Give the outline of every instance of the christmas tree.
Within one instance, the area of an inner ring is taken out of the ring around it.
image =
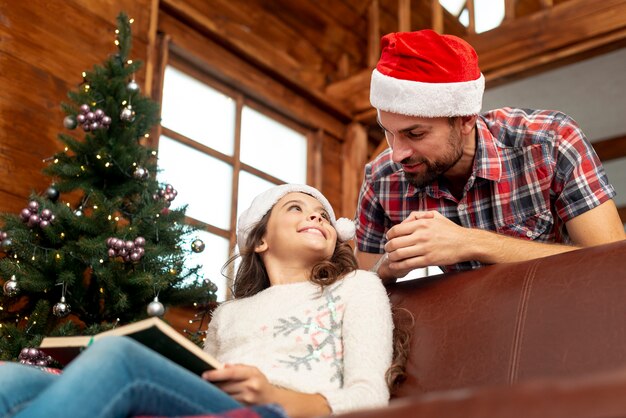
[[[157,169],[157,153],[142,144],[158,121],[158,105],[142,94],[134,76],[142,63],[128,59],[131,48],[131,20],[122,12],[118,17],[115,41],[118,50],[102,64],[83,74],[83,80],[76,90],[68,93],[70,101],[61,105],[66,115],[63,125],[74,134],[60,133],[59,138],[65,149],[49,158],[43,172],[52,178],[50,187],[43,194],[33,194],[20,214],[3,214],[0,223],[0,280],[4,288],[0,300],[0,359],[36,360],[37,350],[28,358],[26,348],[37,347],[42,337],[48,335],[93,334],[123,323],[163,314],[164,305],[198,305],[205,308],[201,314],[206,315],[215,298],[215,285],[198,274],[202,266],[184,267],[189,250],[200,252],[205,248],[201,240],[195,240],[190,248],[183,245],[194,229],[184,223],[185,207],[170,210],[170,204],[177,194],[170,184],[159,184],[154,175]]]

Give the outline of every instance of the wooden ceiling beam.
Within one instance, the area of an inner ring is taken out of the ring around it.
[[[481,68],[486,77],[489,73],[505,73],[507,68],[518,67],[521,71],[525,70],[523,63],[530,60],[536,62],[547,62],[559,56],[559,52],[570,49],[572,53],[582,53],[587,50],[615,41],[615,33],[619,39],[626,39],[626,0],[604,0],[600,2],[585,0],[571,0],[525,17],[505,22],[500,26],[484,34],[469,35],[465,38],[476,50],[479,56]]]
[[[324,73],[321,69],[323,58],[317,50],[307,42],[301,40],[293,30],[276,18],[268,15],[261,19],[256,16],[249,16],[250,12],[247,8],[237,6],[226,0],[216,0],[208,3],[203,0],[162,0],[160,6],[166,13],[174,16],[229,51],[250,63],[252,67],[256,68],[275,78],[283,80],[285,84],[307,95],[321,107],[328,109],[340,117],[348,119],[351,115],[337,101],[331,100],[323,92],[326,82]],[[258,36],[260,29],[249,25],[258,25],[260,20],[267,27],[271,27],[266,37]]]
[[[537,72],[541,68],[562,63],[575,61],[577,57],[587,57],[594,51],[626,44],[626,0],[604,0],[600,2],[590,2],[590,0],[571,0],[556,5],[550,9],[504,23],[499,27],[483,34],[469,35],[464,38],[478,51],[480,65],[489,86]],[[353,115],[356,121],[373,121],[376,113],[369,105],[369,86],[371,70],[365,69],[344,80],[329,85],[326,89],[326,93],[335,100],[341,102]]]
[[[398,32],[406,32],[411,31],[411,0],[398,0]]]
[[[626,134],[623,135],[596,141],[592,143],[593,147],[601,161],[604,162],[615,159],[622,158],[626,157]]]

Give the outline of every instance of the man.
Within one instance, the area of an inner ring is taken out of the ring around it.
[[[572,119],[561,112],[503,108],[480,115],[485,80],[478,66],[477,54],[469,44],[458,38],[425,30],[416,32],[395,33],[383,36],[381,57],[372,75],[370,101],[378,111],[378,120],[390,147],[366,166],[357,209],[357,257],[361,268],[376,270],[383,281],[392,281],[417,268],[439,264],[445,271],[470,269],[486,264],[527,260],[626,238],[613,198],[615,193],[596,154],[580,129]]]

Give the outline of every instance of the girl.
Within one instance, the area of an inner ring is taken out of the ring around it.
[[[242,259],[234,283],[234,300],[221,304],[215,311],[208,330],[205,349],[226,364],[224,368],[205,372],[201,379],[136,343],[123,337],[105,338],[95,343],[68,366],[59,377],[23,365],[5,364],[0,373],[0,416],[32,417],[47,416],[123,417],[142,414],[163,415],[185,415],[223,412],[247,405],[276,404],[291,417],[316,416],[388,404],[389,392],[385,375],[391,364],[393,323],[387,294],[378,277],[371,273],[356,269],[356,261],[347,242],[354,235],[354,225],[346,219],[336,220],[332,207],[322,194],[310,186],[289,184],[274,187],[257,196],[238,221],[237,241]],[[276,414],[278,410],[258,409],[259,413]]]

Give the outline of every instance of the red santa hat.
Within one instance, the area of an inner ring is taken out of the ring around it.
[[[429,117],[446,117],[478,114],[481,110],[484,87],[484,77],[480,71],[476,52],[468,43],[457,37],[449,35],[440,35],[431,30],[393,33],[384,36],[381,41],[381,57],[371,77],[370,100],[373,107],[385,111],[412,116]]]

